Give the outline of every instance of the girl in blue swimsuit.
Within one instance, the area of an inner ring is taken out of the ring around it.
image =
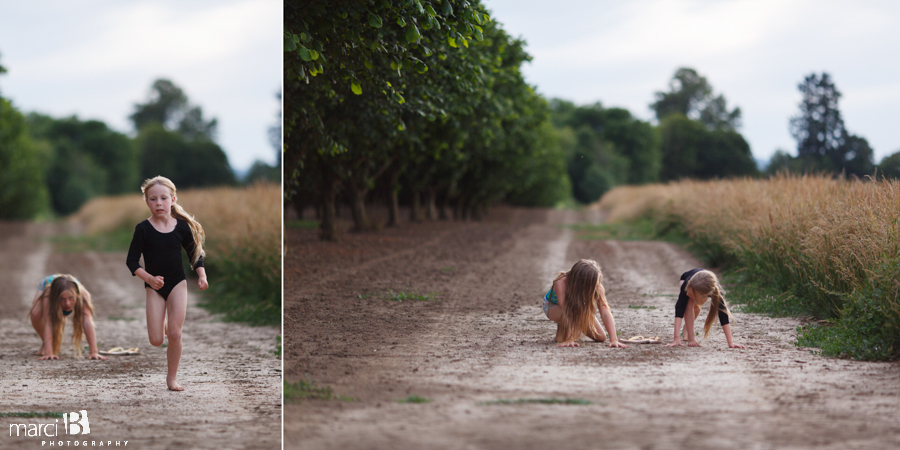
[[[605,291],[601,283],[602,275],[598,262],[592,260],[582,259],[575,263],[570,271],[558,273],[543,300],[543,310],[549,319],[557,323],[556,341],[560,347],[579,347],[578,341],[583,334],[596,341],[603,342],[607,339],[595,314],[598,309],[610,340],[609,347],[627,348],[628,346],[618,341],[614,319],[605,296]]]
[[[205,236],[202,226],[178,204],[175,185],[165,177],[158,176],[145,181],[141,187],[144,199],[151,213],[151,217],[136,226],[126,262],[133,275],[142,279],[145,285],[148,334],[151,345],[160,346],[168,337],[167,358],[168,367],[167,385],[170,390],[179,391],[185,390],[177,381],[176,377],[182,351],[182,329],[186,313],[187,293],[186,280],[181,261],[181,248],[185,249],[199,278],[198,285],[201,290],[207,289],[208,284],[203,261],[204,252],[202,247]],[[140,266],[140,258],[143,254],[146,269]]]
[[[105,360],[109,358],[99,354],[93,318],[93,306],[90,293],[74,276],[66,274],[55,274],[43,278],[39,284],[29,315],[30,320],[34,329],[42,339],[42,347],[37,353],[41,360],[57,360],[59,355],[68,316],[72,316],[72,334],[71,341],[75,357],[82,356],[82,336],[86,337],[89,347],[89,360]]]

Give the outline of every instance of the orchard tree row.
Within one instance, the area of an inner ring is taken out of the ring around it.
[[[523,79],[520,66],[530,59],[521,40],[511,38],[477,1],[454,0],[336,1],[286,1],[285,5],[285,195],[301,210],[310,205],[320,213],[322,238],[335,239],[335,211],[338,201],[350,204],[356,230],[373,228],[365,207],[372,192],[389,207],[389,226],[397,224],[401,199],[411,204],[414,219],[423,215],[464,218],[481,216],[490,204],[501,199],[520,205],[550,206],[570,196],[565,159],[549,117],[550,106]]]

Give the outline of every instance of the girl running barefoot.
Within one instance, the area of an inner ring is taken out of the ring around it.
[[[724,290],[719,283],[715,274],[708,270],[696,268],[682,274],[679,296],[675,306],[674,341],[666,347],[679,346],[685,347],[680,338],[680,329],[683,318],[685,327],[684,334],[687,339],[688,346],[699,348],[700,344],[695,340],[694,323],[707,299],[713,299],[704,325],[704,342],[717,315],[722,326],[729,348],[746,348],[742,345],[736,344],[733,341],[729,320],[732,316],[725,303]]]
[[[87,338],[91,360],[107,360],[108,358],[99,354],[93,320],[93,307],[90,294],[74,276],[66,274],[56,274],[42,278],[29,315],[33,327],[42,340],[42,348],[37,353],[41,360],[57,360],[64,334],[64,329],[68,316],[72,315],[73,334],[71,340],[75,356],[79,358],[82,354],[81,340],[83,335]]]
[[[603,323],[609,333],[610,342],[609,347],[627,348],[628,346],[619,342],[616,334],[614,318],[609,308],[601,282],[602,276],[599,264],[592,260],[582,259],[575,263],[570,271],[558,273],[543,301],[543,310],[549,319],[558,323],[556,337],[559,347],[579,347],[578,341],[583,334],[598,342],[604,342],[607,338],[595,316],[596,308],[599,309]]]
[[[208,287],[203,260],[204,253],[202,246],[205,236],[200,224],[178,204],[175,185],[165,177],[158,176],[145,181],[141,187],[144,199],[151,213],[151,217],[136,225],[126,262],[132,274],[145,282],[147,324],[150,343],[155,346],[163,345],[164,337],[168,337],[167,360],[168,365],[167,386],[172,391],[184,391],[183,387],[177,382],[176,377],[182,351],[182,328],[186,313],[187,294],[186,279],[181,260],[181,246],[185,249],[199,278],[198,285],[202,291]],[[140,266],[139,261],[142,254],[147,269]]]

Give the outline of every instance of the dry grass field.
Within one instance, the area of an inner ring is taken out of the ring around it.
[[[716,265],[725,265],[742,271],[744,279],[766,288],[761,291],[779,298],[770,302],[777,310],[829,319],[849,328],[844,331],[876,336],[873,341],[857,340],[866,349],[837,350],[832,353],[883,359],[899,355],[900,314],[900,181],[845,180],[822,176],[798,176],[784,175],[765,180],[746,179],[707,181],[684,181],[667,184],[617,188],[606,194],[597,206],[608,213],[610,221],[623,222],[650,218],[660,230],[677,227],[689,237],[697,252]],[[859,329],[865,321],[872,330]]]

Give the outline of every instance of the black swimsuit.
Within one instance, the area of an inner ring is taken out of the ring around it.
[[[685,313],[689,298],[686,292],[686,286],[688,281],[694,274],[705,269],[696,268],[682,274],[681,279],[683,282],[680,288],[679,296],[675,306],[675,317],[679,318],[683,318]],[[729,324],[729,319],[727,307],[724,301],[719,305],[718,316],[721,326]]]
[[[152,275],[164,277],[164,286],[157,291],[165,300],[177,284],[186,279],[181,259],[181,251],[179,247],[183,247],[191,258],[196,247],[193,238],[192,232],[187,222],[178,219],[174,231],[167,233],[158,232],[146,219],[135,227],[133,238],[129,248],[126,264],[134,277],[135,271],[140,267],[140,259],[143,254],[146,271]],[[202,255],[192,269],[196,270],[200,267],[204,267]],[[144,287],[150,287],[146,282]]]

